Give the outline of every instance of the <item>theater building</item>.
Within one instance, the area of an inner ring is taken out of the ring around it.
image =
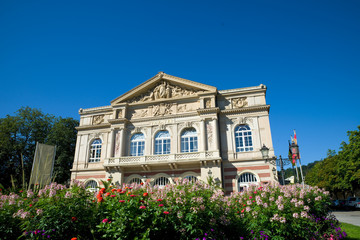
[[[268,183],[275,181],[273,166],[263,160],[260,150],[263,144],[270,148],[270,156],[274,154],[269,121],[269,106],[265,101],[266,85],[225,90],[219,90],[215,87],[173,76],[160,72],[155,76],[110,102],[109,106],[98,107],[79,110],[80,117],[74,161],[71,171],[71,178],[84,181],[86,185],[91,187],[100,186],[100,180],[111,178],[114,183],[120,184],[124,183],[143,182],[161,186],[172,183],[178,179],[187,178],[191,180],[206,180],[210,176],[222,186],[227,192],[240,191],[250,184],[263,182]]]

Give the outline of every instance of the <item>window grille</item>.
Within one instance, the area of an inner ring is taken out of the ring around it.
[[[97,182],[95,180],[91,180],[87,182],[85,186],[86,190],[87,188],[88,190],[93,192],[96,191],[97,187]]]
[[[193,128],[189,128],[191,129],[186,129],[182,132],[181,137],[181,152],[197,152],[198,150],[198,144],[197,133],[195,129]]]
[[[89,162],[99,162],[101,157],[101,155],[102,141],[100,139],[96,139],[91,143],[90,150],[90,155]]]
[[[156,179],[153,185],[156,186],[163,187],[168,184],[170,183],[169,179],[165,177],[160,177]]]
[[[144,155],[145,139],[144,134],[140,133],[139,133],[132,135],[130,142],[131,142],[130,147],[130,155],[133,156],[142,156]]]
[[[250,127],[247,125],[240,125],[235,128],[235,136],[236,152],[242,152],[253,151],[252,133]]]
[[[170,154],[170,135],[168,131],[161,131],[157,133],[155,137],[155,154]]]

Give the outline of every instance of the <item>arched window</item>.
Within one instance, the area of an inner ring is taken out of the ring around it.
[[[242,152],[253,151],[252,135],[250,127],[247,125],[240,125],[235,128],[235,136],[236,152]]]
[[[194,128],[190,128],[184,130],[181,135],[181,152],[197,152],[198,150],[198,146],[197,133],[195,129]]]
[[[168,184],[170,183],[169,179],[165,177],[161,177],[157,178],[154,182],[153,186],[156,186],[163,187]]]
[[[95,180],[91,180],[87,182],[85,186],[85,188],[92,192],[95,192],[97,188],[97,182]]]
[[[169,154],[170,152],[170,135],[168,131],[160,131],[156,134],[155,139],[155,154]]]
[[[137,184],[141,184],[142,182],[140,178],[132,178],[129,183],[131,184],[136,183]]]
[[[192,175],[187,175],[189,176],[184,177],[184,179],[188,179],[190,183],[191,182],[193,183],[196,182],[198,180],[197,177],[196,177]]]
[[[239,192],[240,191],[244,191],[249,185],[253,183],[257,183],[258,181],[255,175],[251,173],[247,172],[242,174],[241,174],[238,179]]]
[[[96,139],[91,143],[90,150],[90,155],[89,162],[98,162],[100,161],[101,153],[102,142],[101,139]]]
[[[130,148],[130,155],[133,156],[143,156],[144,154],[145,139],[144,134],[140,133],[135,133],[131,138],[130,143],[131,141]]]

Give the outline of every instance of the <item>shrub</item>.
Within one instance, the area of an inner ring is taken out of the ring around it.
[[[1,195],[0,208],[0,235],[8,239],[71,239],[75,237],[79,239],[168,239],[170,235],[172,239],[342,239],[345,234],[339,227],[338,221],[328,213],[328,207],[330,203],[328,193],[318,188],[308,186],[303,189],[301,185],[282,186],[274,185],[252,186],[246,191],[225,196],[222,190],[198,181],[193,183],[186,180],[161,188],[135,184],[112,187],[109,181],[103,182],[104,187],[94,194],[85,189],[83,185],[77,182],[70,188],[54,183],[38,191],[28,191],[17,194]]]

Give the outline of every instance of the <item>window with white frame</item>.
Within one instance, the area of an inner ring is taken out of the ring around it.
[[[87,182],[85,186],[85,188],[92,192],[95,192],[97,188],[97,182],[95,180],[91,180]]]
[[[256,176],[252,173],[248,172],[244,172],[246,173],[241,174],[238,179],[238,184],[239,188],[238,190],[239,192],[243,191],[247,188],[248,188],[250,184],[254,184],[258,182],[258,180]]]
[[[253,151],[252,133],[250,127],[247,125],[240,125],[235,128],[235,136],[236,152],[242,152]]]
[[[153,187],[154,186],[156,186],[163,187],[168,184],[170,184],[170,182],[168,178],[164,177],[160,177],[158,178],[154,181]]]
[[[141,184],[142,182],[140,178],[135,178],[137,177],[133,178],[132,178],[129,183],[131,184],[136,183],[137,184]]]
[[[198,144],[197,133],[195,129],[194,128],[190,128],[184,130],[181,135],[181,152],[197,152],[198,150]]]
[[[170,154],[170,135],[168,131],[160,131],[156,134],[155,139],[155,149],[154,153],[157,154]]]
[[[133,156],[142,156],[144,155],[145,139],[144,134],[140,133],[136,133],[131,137],[130,144],[130,155]]]
[[[90,148],[90,155],[89,162],[98,162],[100,161],[101,153],[102,142],[101,139],[96,139],[91,143]]]

